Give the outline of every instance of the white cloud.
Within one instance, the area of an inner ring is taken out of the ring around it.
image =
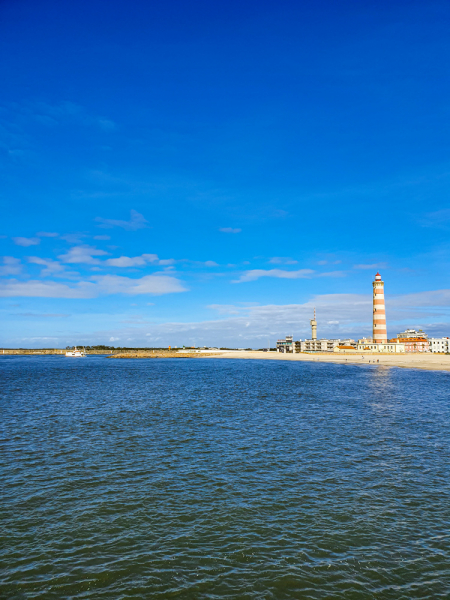
[[[107,259],[103,264],[107,266],[119,267],[123,268],[130,267],[143,266],[149,263],[152,263],[160,265],[173,264],[171,263],[176,262],[172,259],[164,260],[160,260],[156,254],[143,254],[140,256],[132,257],[122,256],[118,258]]]
[[[139,279],[133,279],[121,276],[113,275],[107,275],[103,276],[96,276],[92,278],[96,281],[102,293],[111,294],[121,293],[131,295],[137,295],[148,294],[157,295],[187,291],[182,285],[180,281],[172,276],[162,275],[151,275],[145,276]]]
[[[316,296],[302,304],[253,306],[215,305],[209,307],[218,311],[219,315],[229,315],[198,322],[179,322],[157,323],[139,322],[135,319],[130,327],[116,328],[105,331],[92,331],[82,336],[86,343],[107,343],[111,336],[126,340],[132,345],[216,345],[234,347],[262,347],[267,345],[268,337],[273,347],[277,338],[283,337],[287,334],[293,334],[296,339],[310,337],[311,333],[309,322],[316,306],[319,337],[356,338],[372,333],[372,294],[363,295],[351,294],[335,294]],[[430,334],[438,336],[450,334],[450,288],[414,294],[387,298],[388,335],[392,336],[410,326],[422,328]],[[64,345],[68,344],[66,333],[59,338]],[[16,343],[25,344],[22,338]]]
[[[141,256],[133,257],[122,256],[118,258],[107,259],[104,264],[108,266],[119,267],[128,267],[141,266],[146,264],[146,260]]]
[[[66,254],[60,255],[58,257],[60,260],[66,263],[81,264],[100,264],[100,261],[93,257],[107,255],[108,253],[95,247],[87,245],[73,246]]]
[[[15,244],[20,246],[27,247],[40,244],[40,239],[35,237],[35,238],[18,237],[14,237],[13,240]]]
[[[136,279],[112,275],[94,276],[87,281],[81,281],[72,285],[50,281],[44,282],[36,280],[24,282],[12,279],[0,283],[0,297],[42,297],[65,298],[92,298],[102,295],[122,294],[131,295],[160,295],[187,291],[179,280],[171,276],[161,275],[151,275]]]
[[[223,227],[225,228],[219,228],[219,231],[225,233],[229,233],[236,234],[241,232],[242,230],[239,228]]]
[[[11,275],[16,275],[22,273],[22,265],[20,260],[14,257],[8,256],[3,256],[3,266],[0,266],[0,275],[4,276]]]
[[[41,232],[43,231],[39,232],[36,235],[40,237],[44,237],[51,238],[58,237],[59,235],[58,233],[50,232]]]
[[[231,315],[227,318],[200,322],[155,324],[141,329],[141,336],[152,342],[180,344],[194,342],[199,345],[224,345],[245,347],[266,345],[268,336],[273,346],[276,339],[292,333],[296,339],[310,337],[311,332],[309,323],[315,306],[317,313],[319,337],[358,337],[372,334],[372,294],[363,295],[353,294],[332,294],[317,296],[302,304],[253,306],[247,307],[231,305],[212,305],[207,307],[216,310],[221,315]],[[450,289],[410,295],[400,296],[394,299],[387,298],[388,335],[393,336],[406,327],[407,323],[416,324],[431,332],[450,335]],[[426,325],[425,320],[435,315],[437,310],[429,310],[431,306],[441,308],[439,323]]]
[[[119,341],[120,339],[121,338],[111,336],[109,340],[111,342]]]
[[[12,279],[5,282],[0,282],[0,297],[42,297],[65,298],[91,298],[95,296],[94,292],[95,284],[84,282],[72,287],[64,283],[50,282],[44,282],[37,280],[32,280],[23,282]]]
[[[94,236],[95,241],[96,240],[103,241],[107,241],[111,239],[111,236],[105,235],[96,235],[98,236]]]
[[[41,270],[41,276],[53,276],[59,274],[65,273],[65,269],[63,265],[57,261],[50,259],[44,259],[39,257],[33,256],[28,256],[27,259],[29,263],[36,264],[45,267],[45,268]]]
[[[272,257],[269,261],[269,263],[274,264],[282,264],[289,265],[296,264],[299,262],[298,261],[288,257]]]
[[[219,266],[215,261],[207,261],[203,264],[208,267],[212,267]]]
[[[134,231],[140,229],[148,227],[147,222],[143,215],[132,209],[130,212],[130,221],[109,219],[105,219],[100,217],[96,217],[96,221],[100,223],[99,227],[106,228],[120,227],[126,230]]]
[[[390,301],[391,305],[397,308],[405,307],[409,308],[413,307],[417,308],[428,307],[450,307],[450,289],[440,289],[442,290],[427,291],[393,297]]]

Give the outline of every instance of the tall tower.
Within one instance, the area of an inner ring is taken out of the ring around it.
[[[378,271],[373,282],[373,341],[376,343],[383,343],[387,342],[386,315],[385,310],[384,287],[384,283],[381,279],[381,276]]]
[[[317,340],[317,323],[316,319],[315,308],[314,309],[314,317],[310,322],[312,329],[312,340]]]

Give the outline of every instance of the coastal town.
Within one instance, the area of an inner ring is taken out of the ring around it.
[[[422,330],[408,329],[397,334],[394,338],[388,339],[387,335],[384,285],[380,273],[376,273],[373,283],[373,337],[364,337],[358,340],[350,339],[335,339],[317,338],[317,324],[315,309],[313,317],[310,322],[311,328],[311,339],[295,340],[293,335],[289,335],[282,339],[278,340],[276,348],[278,353],[321,353],[325,352],[346,353],[382,353],[386,354],[397,353],[450,353],[450,341],[449,337],[436,338],[430,337]]]

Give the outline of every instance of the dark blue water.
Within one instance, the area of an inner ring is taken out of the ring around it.
[[[68,359],[61,357],[1,357],[0,362],[1,569],[0,597],[10,599],[127,599],[131,598],[246,599],[322,598],[369,599],[449,598],[450,594],[450,373],[333,364],[207,359],[116,360],[99,357]]]

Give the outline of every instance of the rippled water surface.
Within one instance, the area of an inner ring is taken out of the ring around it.
[[[19,357],[0,358],[1,569],[0,597],[10,599],[235,598],[239,599],[304,598],[450,598],[450,411],[449,407],[450,373],[330,364],[208,359],[114,360],[103,358]]]

